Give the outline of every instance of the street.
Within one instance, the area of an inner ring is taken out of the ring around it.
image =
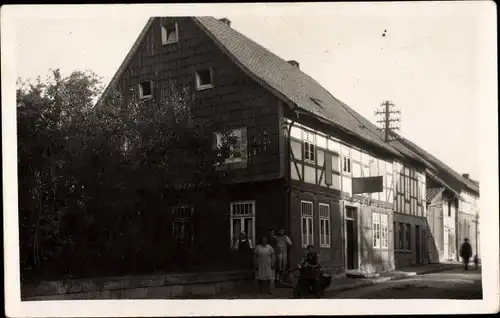
[[[416,276],[400,280],[390,281],[367,287],[347,291],[327,296],[333,299],[482,299],[481,270],[470,269],[467,273],[461,268],[441,272]]]

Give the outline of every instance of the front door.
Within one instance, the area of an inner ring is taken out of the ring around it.
[[[352,207],[346,207],[346,265],[348,270],[358,269],[358,261],[357,248],[358,244],[357,233],[356,210],[356,208]]]
[[[416,253],[416,264],[421,264],[421,243],[420,226],[418,225],[416,225],[415,231],[415,235]]]

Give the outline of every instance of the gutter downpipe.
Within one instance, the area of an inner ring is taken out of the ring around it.
[[[291,186],[292,188],[291,179],[291,155],[292,151],[291,146],[291,129],[294,124],[298,118],[299,114],[297,110],[298,107],[296,106],[291,110],[296,113],[296,118],[292,119],[287,128],[287,162],[286,160],[287,166],[286,172],[287,174],[287,182],[286,186],[287,194],[287,207],[285,215],[285,225],[287,233],[291,233],[290,217],[291,211]]]

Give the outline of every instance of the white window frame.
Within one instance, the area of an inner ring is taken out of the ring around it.
[[[331,221],[330,206],[329,204],[319,203],[318,214],[319,221],[320,239],[320,247],[325,248],[329,248],[331,245]],[[322,228],[322,223],[324,224],[328,223],[328,231],[326,231],[326,227],[325,224]],[[327,209],[326,210],[327,214],[323,214],[324,210],[322,210],[322,207]]]
[[[241,229],[245,229],[245,220],[250,219],[252,220],[251,233],[246,233],[246,235],[251,234],[249,237],[253,244],[255,244],[255,225],[256,217],[255,219],[256,211],[256,206],[255,201],[249,200],[251,201],[236,201],[230,202],[230,247],[233,247],[235,242],[239,237],[239,232],[235,238],[233,235],[233,220],[240,220],[240,233]],[[250,205],[251,209],[250,214],[234,214],[233,212],[237,206],[243,206],[245,205]]]
[[[315,134],[312,132],[304,130],[303,132],[304,136],[303,135],[304,145],[304,152],[303,157],[305,162],[314,163],[315,163],[316,159],[316,141]]]
[[[301,200],[300,202],[301,222],[301,244],[303,248],[307,247],[309,245],[314,245],[314,228],[313,224],[314,208],[313,202],[309,201],[305,201]],[[305,213],[303,209],[304,205],[310,206],[310,214]],[[306,223],[305,235],[304,232],[304,219]],[[309,227],[311,231],[309,233]],[[310,223],[310,228],[309,226]]]
[[[381,247],[381,229],[380,231],[381,225],[380,219],[382,214],[378,213],[372,213],[372,247],[375,249],[380,249]]]
[[[177,22],[173,24],[173,26],[175,30],[175,39],[169,39],[168,36],[168,31],[171,30],[170,27],[165,26],[167,25],[162,25],[161,27],[162,45],[167,45],[175,43],[178,43],[179,39],[178,25]]]
[[[209,89],[214,87],[214,82],[213,69],[209,67],[210,68],[202,69],[201,69],[195,72],[195,82],[196,90],[200,91],[201,90]],[[201,79],[200,72],[205,71],[207,71],[208,70],[210,74],[210,83],[206,84],[203,84],[201,83]]]
[[[139,99],[144,100],[144,99],[148,99],[152,98],[153,94],[153,81],[145,81],[138,84],[139,98]],[[151,93],[147,95],[144,95],[143,88],[143,84],[145,83],[149,83],[150,85],[150,91]]]
[[[239,139],[239,144],[240,144],[239,148],[240,156],[238,157],[234,157],[234,149],[231,145],[230,147],[230,156],[224,160],[226,164],[230,163],[234,163],[243,162],[243,154],[242,150],[243,136],[243,131],[244,127],[239,127],[241,128],[232,129],[229,135],[232,137],[235,137]],[[222,137],[223,137],[222,133],[217,132],[216,135],[217,140],[216,140],[218,148],[222,147]]]
[[[389,219],[388,214],[382,213],[380,214],[381,234],[381,249],[388,249],[388,237],[389,233],[388,229],[389,225]]]

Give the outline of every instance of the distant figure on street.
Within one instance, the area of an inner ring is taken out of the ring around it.
[[[256,247],[254,254],[255,265],[256,275],[256,279],[259,285],[259,291],[262,292],[267,289],[268,294],[272,295],[272,283],[275,278],[275,274],[274,270],[275,266],[275,252],[273,248],[268,244],[268,239],[265,235]]]
[[[288,250],[292,243],[289,237],[285,233],[284,229],[280,229],[277,236],[275,238],[276,244],[277,268],[277,274],[276,281],[283,282],[285,275],[287,267],[287,260]]]
[[[474,258],[474,262],[475,268],[477,271],[479,263],[479,259],[477,254],[475,254]]]
[[[464,263],[464,268],[467,272],[468,268],[469,261],[472,255],[472,248],[469,242],[468,238],[464,238],[464,241],[461,246],[460,251],[460,256],[461,256]]]

